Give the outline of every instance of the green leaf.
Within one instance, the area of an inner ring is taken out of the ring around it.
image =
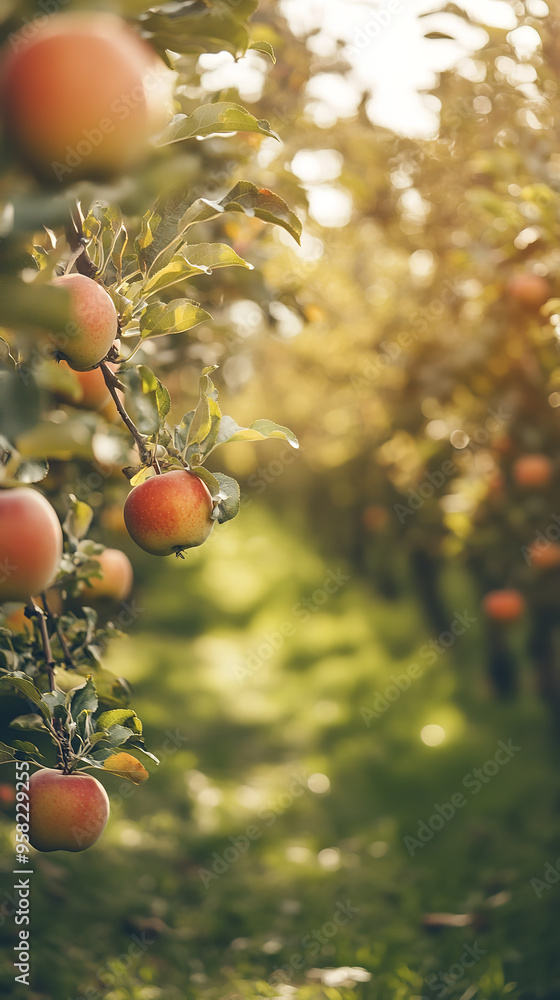
[[[104,748],[109,747],[113,748],[122,745],[135,735],[133,731],[129,728],[118,724],[114,724],[106,729],[103,734],[103,738]]]
[[[171,400],[169,392],[165,386],[158,380],[156,391],[156,402],[160,421],[163,423],[171,407]]]
[[[257,0],[240,0],[236,5],[235,0],[221,0],[220,5],[212,3],[213,10],[209,10],[205,0],[195,0],[188,5],[182,4],[170,9],[164,8],[145,15],[142,22],[144,29],[155,37],[151,40],[160,51],[170,50],[181,53],[216,52],[228,51],[237,58],[247,50],[249,43],[249,35],[244,19],[257,8]]]
[[[142,725],[135,712],[131,709],[115,709],[104,712],[97,718],[96,723],[98,729],[107,729],[116,724],[122,725],[129,722],[129,728],[135,733],[142,734]]]
[[[205,484],[208,488],[212,497],[217,497],[220,491],[220,484],[217,478],[204,467],[199,465],[192,469],[193,473],[199,477]]]
[[[210,320],[211,316],[195,302],[189,299],[174,299],[168,303],[154,303],[147,306],[140,318],[140,329],[142,340],[186,331],[206,320]]]
[[[218,502],[215,505],[212,516],[218,523],[223,523],[234,518],[240,510],[240,489],[237,481],[226,475],[219,473],[214,473],[214,476],[218,482],[219,486]]]
[[[214,268],[229,266],[242,266],[252,270],[252,265],[236,254],[234,250],[226,244],[208,243],[180,247],[181,238],[177,238],[169,244],[168,248],[155,258],[154,264],[163,265],[148,279],[143,288],[143,295],[147,297],[166,288],[200,274],[211,274]],[[199,308],[200,316],[194,323],[190,321],[188,329],[203,318],[211,318]]]
[[[10,727],[26,730],[45,730],[46,728],[40,715],[33,713],[19,716],[10,722]]]
[[[183,234],[190,226],[200,222],[209,221],[224,213],[224,209],[221,204],[204,198],[198,198],[187,208],[177,225],[177,234]]]
[[[248,428],[240,427],[233,418],[223,415],[216,445],[238,441],[254,441],[275,438],[286,440],[295,449],[299,448],[298,439],[290,429],[266,419],[255,420]]]
[[[11,762],[16,759],[14,753],[14,748],[0,742],[0,763]]]
[[[141,381],[143,394],[152,394],[155,402],[160,423],[163,422],[170,408],[171,404],[170,394],[167,389],[155,375],[151,369],[143,365],[139,365],[138,370]]]
[[[299,219],[289,208],[282,198],[267,189],[258,187],[250,182],[241,181],[222,199],[221,204],[225,211],[233,211],[242,212],[249,216],[254,216],[266,222],[278,225],[285,229],[299,244],[302,230],[302,225]]]
[[[69,494],[71,505],[70,509],[64,521],[63,527],[69,539],[76,544],[80,540],[85,537],[89,529],[93,515],[93,510],[89,505],[82,501],[77,500],[73,494]]]
[[[48,707],[52,715],[65,715],[66,697],[63,691],[58,690],[54,690],[56,691],[43,693],[43,701]],[[57,709],[63,709],[63,712],[57,712]]]
[[[175,427],[173,440],[174,446],[177,451],[182,452],[186,449],[189,429],[194,417],[195,410],[193,409],[183,416],[181,423]]]
[[[86,684],[75,692],[72,698],[70,708],[73,719],[77,719],[82,711],[91,714],[97,710],[98,706],[98,699],[96,689],[91,676],[88,676]]]
[[[217,399],[217,392],[210,376],[217,368],[217,366],[209,366],[202,371],[199,382],[199,401],[194,413],[188,434],[187,443],[187,454],[193,463],[199,465],[201,460],[213,447],[218,433],[221,419],[221,413]],[[198,448],[192,448],[198,444]]]
[[[276,63],[276,59],[273,47],[269,42],[262,40],[256,40],[250,42],[249,47],[250,50],[255,50],[259,51],[268,55],[274,65]]]
[[[39,752],[36,746],[31,742],[15,740],[13,743],[15,749],[31,755],[34,757],[38,757],[42,759],[43,755]]]
[[[1,680],[12,685],[25,697],[38,706],[39,709],[46,718],[50,719],[51,713],[50,709],[43,699],[40,692],[29,679],[12,675],[1,677]]]
[[[202,243],[183,246],[180,251],[186,262],[198,271],[211,273],[213,269],[230,266],[241,266],[251,270],[254,266],[242,258],[227,244],[215,243]]]
[[[14,474],[14,479],[23,483],[36,483],[42,481],[47,475],[49,471],[49,463],[45,460],[28,460],[21,463]]]
[[[277,135],[266,120],[259,120],[238,104],[226,102],[219,102],[199,106],[192,115],[176,115],[163,132],[157,141],[156,145],[161,147],[178,141],[195,138],[204,138],[216,134],[239,132],[255,132],[278,139]]]

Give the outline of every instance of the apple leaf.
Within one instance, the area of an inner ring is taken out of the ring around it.
[[[46,730],[46,727],[40,715],[33,713],[19,716],[11,721],[9,725],[14,728],[25,730]]]
[[[302,224],[298,217],[289,208],[282,198],[265,188],[259,188],[251,182],[241,181],[224,197],[220,203],[226,212],[241,212],[249,216],[253,216],[266,222],[278,225],[285,229],[295,240],[299,245],[302,231]]]
[[[113,748],[121,745],[135,735],[133,731],[127,727],[118,724],[114,724],[104,729],[103,740],[103,749],[108,748]]]
[[[248,47],[250,50],[254,50],[259,51],[268,55],[274,65],[276,63],[276,59],[273,47],[269,42],[262,40],[254,40],[256,41],[251,41]]]
[[[31,742],[15,740],[13,743],[14,748],[24,753],[32,756],[32,758],[36,757],[43,758],[43,756],[38,750],[36,746]]]
[[[183,416],[181,423],[175,427],[173,440],[175,449],[180,452],[182,452],[186,449],[189,430],[191,424],[194,416],[195,410],[193,409]]]
[[[220,243],[202,243],[200,244],[187,244],[181,248],[180,253],[189,265],[198,271],[210,274],[213,269],[230,266],[241,266],[251,270],[254,266],[238,255],[229,245]]]
[[[103,765],[104,769],[121,777],[127,778],[135,784],[140,784],[149,778],[149,773],[140,762],[137,758],[126,752],[120,752],[113,755],[105,760]]]
[[[98,699],[96,689],[91,676],[88,676],[86,684],[75,692],[71,700],[70,708],[73,719],[77,719],[81,712],[85,711],[87,714],[91,714],[97,710],[98,706]]]
[[[102,713],[96,720],[97,728],[103,730],[107,729],[116,724],[122,725],[126,724],[135,733],[142,734],[142,724],[133,709],[114,709]]]
[[[214,478],[218,481],[219,489],[212,515],[213,519],[219,523],[223,523],[234,518],[240,510],[240,489],[237,481],[226,475],[219,473],[214,473]]]
[[[175,115],[156,142],[157,146],[161,147],[179,141],[195,138],[199,139],[218,134],[240,132],[256,132],[275,139],[279,138],[266,120],[259,120],[239,104],[227,102],[219,102],[211,104],[201,105],[189,116],[181,114]]]
[[[210,314],[200,307],[198,303],[186,298],[179,298],[166,303],[159,302],[148,305],[141,315],[140,320],[140,332],[143,340],[150,338],[184,332],[204,321],[212,319]],[[155,278],[169,270],[169,267],[163,272],[158,272]]]
[[[205,484],[209,490],[213,498],[218,496],[220,489],[220,485],[217,478],[203,466],[196,466],[193,470],[194,474],[198,476]]]
[[[233,418],[224,415],[221,424],[215,447],[221,444],[238,441],[254,441],[275,438],[286,440],[295,449],[299,449],[299,443],[297,438],[290,429],[266,419],[255,420],[248,428],[240,427]]]
[[[12,762],[16,759],[15,757],[14,748],[5,744],[0,741],[0,763]]]
[[[93,510],[89,505],[82,501],[77,500],[73,494],[69,494],[71,506],[63,524],[64,531],[71,542],[75,545],[83,538],[85,537],[90,526],[93,515]]]
[[[214,365],[204,368],[201,374],[199,382],[199,401],[192,418],[187,437],[186,455],[189,462],[195,465],[199,465],[204,455],[208,453],[214,445],[219,429],[221,418],[221,413],[217,399],[217,392],[210,376],[218,367]]]
[[[40,692],[28,678],[12,675],[5,675],[2,679],[13,686],[30,701],[37,705],[42,714],[48,719],[50,719],[51,713],[50,709],[42,697]]]
[[[43,694],[43,701],[48,707],[53,717],[61,718],[64,719],[66,715],[66,696],[62,691],[56,690],[52,692],[47,692]]]

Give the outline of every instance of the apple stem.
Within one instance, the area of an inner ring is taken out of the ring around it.
[[[47,618],[52,620],[54,624],[62,651],[65,665],[72,668],[75,666],[65,637],[61,626],[59,616],[54,614],[50,608],[47,600],[46,593],[42,591],[41,598]]]
[[[122,388],[121,383],[108,366],[107,361],[102,361],[99,365],[107,387],[111,395],[119,414],[125,425],[133,437],[138,450],[141,461],[146,464],[151,463],[152,459],[151,453],[147,447],[145,439],[136,426],[124,407],[118,395],[117,388]]]
[[[45,658],[46,665],[49,681],[49,688],[52,693],[55,689],[55,682],[54,673],[55,661],[53,657],[46,625],[46,614],[42,609],[35,605],[31,597],[26,608],[26,613],[28,617],[35,617],[38,622]]]

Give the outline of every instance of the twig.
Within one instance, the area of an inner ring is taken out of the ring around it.
[[[73,668],[75,666],[65,637],[61,626],[59,616],[54,614],[50,608],[47,600],[46,593],[42,591],[41,598],[44,610],[48,618],[52,620],[55,626],[57,634],[62,651],[65,665]]]
[[[33,603],[33,599],[31,597],[25,610],[27,617],[35,617],[38,621],[44,653],[49,682],[49,687],[52,693],[55,689],[55,680],[54,673],[55,661],[53,657],[46,625],[46,616],[44,611]]]
[[[142,463],[149,464],[152,462],[152,456],[150,451],[146,444],[146,438],[141,434],[124,407],[121,400],[118,395],[117,388],[122,388],[122,385],[108,366],[107,362],[101,361],[99,367],[102,373],[107,387],[110,393],[121,418],[133,437]]]

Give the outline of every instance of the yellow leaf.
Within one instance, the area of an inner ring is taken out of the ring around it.
[[[103,762],[103,768],[121,777],[127,778],[136,784],[140,784],[149,778],[149,773],[137,759],[128,753],[122,752],[118,752]]]

